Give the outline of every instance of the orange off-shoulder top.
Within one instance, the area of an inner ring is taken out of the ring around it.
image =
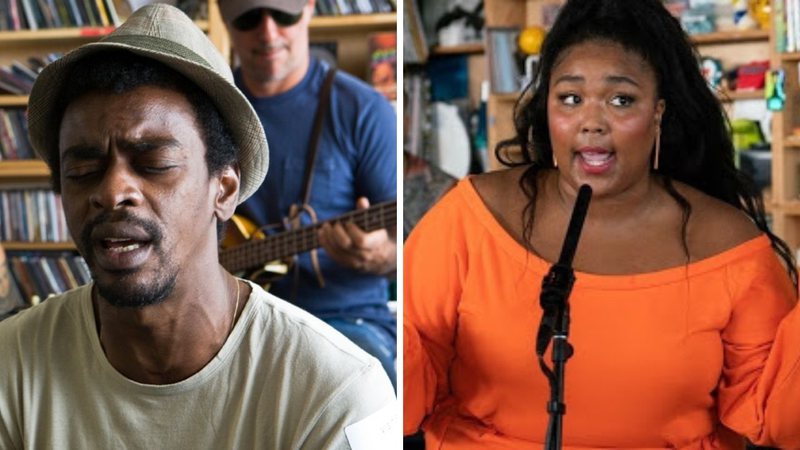
[[[564,449],[615,448],[660,449],[742,448],[743,440],[732,438],[728,429],[758,444],[800,449],[800,312],[795,306],[794,288],[764,235],[709,258],[680,267],[634,275],[599,275],[579,272],[569,301],[572,319],[569,340],[576,350],[565,366]],[[540,283],[551,264],[526,251],[501,227],[466,178],[444,198],[419,223],[405,244],[404,277],[404,430],[408,435],[423,427],[428,449],[542,449],[548,421],[549,387],[535,357],[535,338],[542,311],[539,305]]]

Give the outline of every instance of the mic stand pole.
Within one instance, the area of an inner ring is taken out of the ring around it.
[[[573,349],[567,340],[570,321],[568,300],[575,281],[575,277],[572,262],[587,212],[592,193],[591,186],[584,184],[579,189],[559,259],[551,268],[542,281],[540,302],[543,312],[536,340],[536,352],[541,369],[547,377],[550,385],[551,396],[546,408],[550,416],[545,442],[545,450],[560,450],[562,446],[562,425],[566,407],[564,400],[565,363],[573,355]],[[551,370],[544,361],[544,355],[551,339],[553,343],[552,353],[553,369]]]
[[[547,376],[550,386],[550,399],[547,404],[547,410],[550,416],[544,448],[548,450],[560,450],[562,446],[563,415],[567,412],[564,397],[565,362],[573,355],[573,348],[568,341],[569,325],[570,320],[568,298],[575,280],[573,268],[566,266],[555,264],[543,281],[542,292],[540,301],[544,310],[543,324],[546,323],[547,333],[552,339],[553,346],[551,357],[553,364],[552,371],[545,363],[543,357],[543,350],[539,356],[539,362],[542,369]]]

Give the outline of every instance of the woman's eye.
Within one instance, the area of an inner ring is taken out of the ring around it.
[[[573,106],[578,104],[581,103],[581,98],[578,96],[574,94],[564,94],[559,96],[559,99],[563,105]]]
[[[619,106],[623,107],[625,106],[629,106],[634,103],[634,98],[630,96],[624,95],[617,95],[612,98],[610,102],[613,106]]]

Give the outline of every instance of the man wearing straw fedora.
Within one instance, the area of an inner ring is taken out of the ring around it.
[[[280,172],[267,178],[250,199],[237,208],[237,212],[261,227],[298,218],[303,226],[335,219],[357,208],[365,210],[369,205],[396,199],[397,169],[396,114],[387,100],[372,87],[312,56],[309,47],[309,26],[315,7],[315,0],[219,0],[219,6],[240,65],[234,72],[235,81],[255,108],[267,132],[274,166],[281,167]],[[323,226],[318,237],[323,250],[299,254],[289,275],[272,283],[270,292],[288,300],[328,322],[378,359],[394,381],[396,323],[387,306],[388,286],[386,275],[396,269],[396,224],[368,232],[351,222]]]
[[[92,283],[46,301],[0,323],[0,448],[267,449],[379,448],[369,442],[394,426],[394,398],[391,385],[378,362],[315,317],[226,272],[217,261],[220,226],[260,184],[268,170],[268,149],[262,127],[246,99],[233,85],[230,69],[211,43],[186,15],[169,5],[153,4],[136,11],[122,26],[101,41],[80,47],[44,69],[35,84],[29,101],[29,127],[32,144],[52,170],[54,188],[61,193],[70,233],[92,272]]]

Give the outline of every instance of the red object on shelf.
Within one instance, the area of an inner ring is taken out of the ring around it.
[[[116,28],[113,26],[108,26],[104,27],[86,27],[80,28],[79,34],[83,37],[87,37],[104,36],[111,33]]]
[[[739,67],[737,73],[736,91],[742,91],[763,89],[765,85],[765,75],[769,68],[769,61],[755,61]]]

